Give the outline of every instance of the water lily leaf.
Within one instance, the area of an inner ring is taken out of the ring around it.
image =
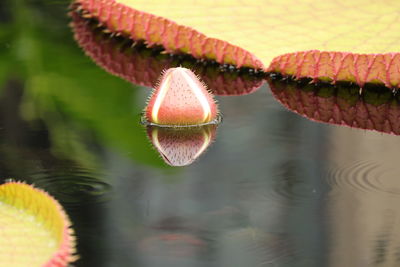
[[[180,59],[146,48],[136,46],[132,47],[133,42],[127,42],[126,38],[111,37],[112,34],[105,33],[93,23],[89,23],[76,12],[71,12],[70,16],[72,20],[70,25],[74,34],[75,40],[88,56],[98,65],[110,73],[120,77],[132,83],[148,87],[155,87],[158,82],[163,71],[175,67],[185,67],[194,71],[207,86],[212,93],[218,95],[240,95],[249,94],[261,87],[264,81],[255,75],[251,75],[248,73],[239,73],[235,70],[229,71],[220,71],[218,64],[205,64],[188,59]]]
[[[368,85],[363,89],[361,95],[359,86],[343,86],[339,84],[335,86],[331,85],[323,84],[318,85],[298,82],[290,80],[268,79],[268,83],[275,98],[284,106],[290,110],[313,121],[346,126],[362,129],[373,130],[384,133],[400,135],[400,104],[398,95],[394,95],[389,91],[376,86]]]
[[[400,56],[397,44],[400,37],[400,18],[397,11],[400,7],[400,2],[395,0],[377,1],[350,0],[320,1],[315,0],[251,1],[209,1],[180,0],[168,1],[146,0],[76,0],[89,15],[95,17],[112,31],[128,35],[132,38],[145,40],[149,45],[163,45],[167,51],[189,53],[198,58],[209,58],[221,63],[226,63],[272,71],[299,77],[307,77],[332,81],[342,80],[356,82],[361,86],[366,82],[385,84],[390,87],[400,87]]]
[[[0,223],[1,227],[0,238],[0,266],[66,266],[75,259],[74,255],[74,240],[70,226],[69,220],[59,203],[45,192],[23,183],[15,182],[10,182],[0,186]]]

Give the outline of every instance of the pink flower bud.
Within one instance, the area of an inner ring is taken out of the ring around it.
[[[153,92],[149,100],[145,111],[145,115],[148,122],[163,125],[193,125],[211,122],[217,118],[217,105],[213,97],[206,87],[193,72],[185,68],[179,67],[169,69],[164,73],[157,88]]]

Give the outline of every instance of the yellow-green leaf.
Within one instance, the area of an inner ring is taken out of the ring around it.
[[[227,63],[273,71],[296,76],[335,81],[340,80],[352,81],[362,85],[366,82],[381,83],[391,87],[400,87],[400,58],[398,44],[400,37],[400,18],[398,14],[400,2],[396,0],[376,1],[354,0],[284,0],[280,1],[264,0],[241,1],[235,0],[205,0],[201,1],[187,0],[161,1],[153,0],[76,0],[90,15],[95,17],[111,30],[128,35],[134,39],[142,39],[151,45],[156,44],[164,46],[167,51],[189,53],[196,57],[213,59],[221,63]]]
[[[74,11],[69,13],[72,20],[70,24],[76,41],[86,54],[98,65],[110,73],[136,84],[151,87],[155,86],[158,82],[163,71],[175,67],[184,67],[189,68],[200,77],[200,80],[204,81],[208,88],[213,94],[220,95],[238,95],[249,94],[260,88],[264,81],[255,75],[246,75],[240,74],[234,71],[219,71],[219,66],[211,65],[205,65],[200,62],[193,63],[193,60],[178,60],[174,57],[169,56],[146,49],[136,47],[131,49],[126,47],[126,42],[121,42],[120,38],[112,38],[109,34],[98,30],[94,25],[83,18],[76,12]]]
[[[68,262],[74,261],[74,240],[70,226],[69,220],[59,203],[45,192],[23,183],[15,182],[11,182],[0,185],[0,223],[1,227],[0,236],[0,266],[26,267],[27,266],[67,266]]]

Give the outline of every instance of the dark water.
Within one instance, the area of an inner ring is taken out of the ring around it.
[[[95,40],[81,23],[84,39],[73,40],[79,33],[68,26],[72,18],[66,17],[68,1],[1,1],[0,5],[0,172],[2,181],[10,177],[32,183],[46,190],[60,201],[71,218],[77,236],[80,259],[74,266],[233,266],[357,267],[374,266],[400,266],[400,175],[400,137],[382,132],[398,133],[397,97],[381,88],[374,88],[359,95],[359,89],[351,87],[309,87],[301,83],[273,80],[261,87],[260,75],[247,70],[241,72],[209,63],[197,63],[184,58],[161,55],[155,50],[128,50],[132,43],[115,38],[102,43],[103,34]],[[216,94],[224,120],[215,132],[215,140],[195,162],[185,167],[173,167],[166,164],[148,139],[146,129],[138,122],[150,89],[127,82],[105,70],[141,85],[152,84],[162,69],[176,64],[194,68]],[[332,123],[328,124],[317,123],[291,112],[287,108],[313,120]],[[331,124],[347,124],[352,128]],[[358,128],[374,129],[379,131],[362,130]]]

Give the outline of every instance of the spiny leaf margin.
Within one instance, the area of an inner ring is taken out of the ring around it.
[[[77,259],[75,247],[75,241],[74,232],[71,227],[71,223],[67,215],[62,207],[54,198],[44,191],[22,182],[15,181],[11,181],[0,185],[0,201],[1,203],[22,213],[30,215],[52,235],[58,244],[58,248],[53,255],[49,255],[48,261],[44,262],[42,266],[49,267],[61,267],[68,266],[68,263],[75,261]],[[3,230],[4,233],[6,227]]]
[[[398,69],[400,59],[395,44],[398,37],[394,33],[398,29],[396,21],[398,17],[391,10],[399,4],[394,1],[384,3],[366,2],[360,6],[360,1],[353,0],[348,3],[344,1],[309,2],[288,0],[281,3],[266,1],[261,2],[251,1],[241,8],[229,1],[201,2],[197,8],[203,11],[187,10],[191,3],[183,0],[175,1],[173,9],[168,2],[134,0],[76,0],[92,16],[96,17],[112,31],[130,36],[135,39],[145,40],[148,45],[163,45],[168,52],[180,52],[189,53],[196,57],[212,59],[220,63],[226,63],[255,68],[273,72],[279,71],[284,74],[323,80],[335,81],[350,81],[362,86],[366,83],[377,83],[392,88],[400,88],[400,73]],[[314,64],[307,61],[296,61],[296,65],[286,64],[285,60],[289,54],[297,56],[306,55],[315,57]],[[328,54],[331,59],[319,61],[319,56]],[[248,30],[249,26],[250,34],[241,34],[240,29]],[[377,20],[373,14],[380,14],[381,19]],[[250,25],[239,26],[245,22]],[[261,42],[267,38],[268,43]],[[337,12],[337,16],[331,15]]]
[[[141,11],[117,2],[114,0],[76,0],[80,5],[82,10],[87,11],[86,18],[95,17],[111,31],[117,34],[121,34],[129,37],[135,40],[144,40],[149,47],[156,45],[161,45],[168,53],[183,53],[190,54],[196,58],[201,59],[210,59],[222,64],[232,64],[241,67],[249,67],[257,69],[264,69],[263,63],[251,53],[237,46],[223,40],[208,37],[204,34],[190,27],[180,25],[172,20]]]

